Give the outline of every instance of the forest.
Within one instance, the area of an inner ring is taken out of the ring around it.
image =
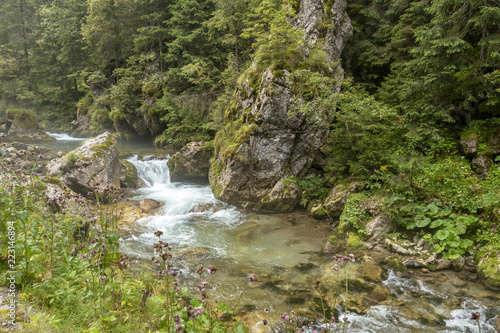
[[[294,100],[289,117],[299,114],[307,119],[319,119],[325,135],[318,152],[320,161],[304,171],[281,175],[285,187],[291,182],[301,190],[299,200],[276,210],[287,211],[301,206],[316,218],[337,220],[341,231],[364,237],[364,227],[376,211],[391,217],[398,225],[397,238],[406,239],[418,234],[431,244],[434,252],[450,260],[472,255],[477,260],[500,252],[500,2],[496,0],[348,0],[346,9],[353,31],[337,61],[331,62],[324,50],[328,45],[327,34],[332,28],[329,15],[338,0],[322,0],[323,16],[314,28],[315,43],[305,42],[299,14],[306,0],[2,0],[0,4],[0,125],[9,119],[32,124],[40,123],[45,130],[85,137],[95,136],[105,131],[116,132],[121,140],[150,142],[154,146],[179,149],[191,141],[205,141],[218,155],[211,162],[211,183],[215,197],[224,199],[224,191],[219,187],[225,167],[221,161],[241,158],[239,149],[254,133],[264,133],[257,118],[242,101],[264,90],[264,79],[269,72],[277,80],[286,80]],[[332,216],[326,207],[327,198],[335,186],[357,184],[339,216]],[[252,206],[258,209],[273,210],[261,202]],[[500,287],[499,273],[491,284]]]

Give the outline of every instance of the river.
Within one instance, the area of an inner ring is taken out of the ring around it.
[[[334,263],[330,255],[321,254],[321,248],[332,231],[329,225],[310,218],[302,211],[286,214],[261,214],[242,212],[215,199],[208,185],[171,182],[165,158],[136,155],[128,158],[136,167],[146,186],[131,193],[129,200],[152,198],[165,204],[156,214],[138,220],[133,228],[125,233],[121,240],[121,250],[140,262],[144,269],[155,269],[149,261],[153,254],[152,245],[158,239],[152,234],[157,230],[163,231],[163,239],[173,247],[175,267],[182,282],[190,287],[196,297],[195,285],[202,280],[196,272],[201,264],[206,268],[211,265],[219,270],[209,278],[210,297],[237,307],[238,317],[246,323],[250,332],[267,332],[262,319],[279,320],[281,313],[293,311],[306,322],[315,321],[309,332],[318,331],[325,325],[313,319],[321,313],[322,299],[331,304],[336,300],[348,299],[350,311],[344,313],[340,304],[334,313],[337,317],[347,316],[349,323],[346,332],[410,332],[468,332],[479,332],[477,321],[471,319],[471,312],[479,312],[481,332],[494,332],[500,309],[500,294],[487,289],[478,281],[463,281],[457,273],[450,271],[427,273],[415,270],[407,274],[397,274],[383,266],[382,282],[365,281],[362,277],[363,262],[370,258],[379,259],[388,254],[376,248],[369,250],[349,249],[357,260],[341,268],[341,277],[331,269]],[[151,154],[155,149],[135,147],[131,153]],[[76,144],[72,137],[58,137],[58,143]],[[349,282],[349,294],[344,290],[345,272]],[[322,296],[314,287],[317,280],[321,281]],[[248,274],[255,274],[257,281],[248,282]]]

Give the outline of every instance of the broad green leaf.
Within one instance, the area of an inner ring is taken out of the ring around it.
[[[437,207],[434,203],[430,203],[426,208],[427,210],[426,214],[429,216],[435,216],[439,211],[439,207]]]
[[[234,313],[234,310],[229,306],[222,302],[219,302],[218,305],[217,309],[225,313],[231,314]]]
[[[420,228],[426,227],[427,226],[431,223],[431,219],[429,217],[421,216],[423,215],[418,215],[415,219],[415,225]]]
[[[437,253],[441,253],[444,249],[444,246],[436,244],[434,247],[434,251]]]
[[[447,240],[447,243],[449,247],[456,248],[460,246],[460,237],[456,234],[451,232]]]
[[[444,240],[447,239],[450,234],[451,233],[447,230],[441,229],[443,230],[439,230],[435,235],[436,238],[440,240]]]
[[[191,299],[190,304],[194,307],[200,307],[202,304],[199,300],[195,299]]]
[[[440,219],[436,219],[438,220],[435,220],[431,223],[430,228],[436,228],[443,225],[445,221],[446,220]]]

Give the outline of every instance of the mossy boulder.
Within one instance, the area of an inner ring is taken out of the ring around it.
[[[472,160],[471,164],[472,168],[478,176],[484,179],[488,178],[489,171],[493,164],[492,160],[487,156],[483,155],[479,155],[481,156],[477,156]]]
[[[312,202],[308,205],[307,209],[310,216],[316,219],[321,220],[326,219],[329,217],[327,211],[321,202]]]
[[[7,131],[6,136],[9,141],[16,141],[32,143],[33,142],[40,142],[55,141],[56,139],[46,134],[45,130],[41,127],[37,117],[34,111],[26,109],[9,109],[6,113],[7,118],[6,123],[6,127]]]
[[[389,258],[385,261],[385,263],[387,266],[387,268],[391,269],[397,272],[407,272],[408,269],[406,265],[404,265],[402,257],[396,255]]]
[[[348,196],[351,194],[359,191],[359,184],[355,182],[347,185],[344,184],[340,184],[332,188],[328,196],[324,201],[323,206],[327,215],[333,218],[339,218],[342,214],[347,201]]]
[[[174,154],[167,162],[170,173],[171,181],[176,182],[182,181],[195,182],[208,182],[208,175],[210,167],[210,159],[213,153],[213,148],[205,142],[201,141],[196,142],[192,142],[183,147],[180,151]]]
[[[290,178],[286,178],[279,181],[272,189],[268,195],[261,199],[259,203],[255,207],[258,211],[265,212],[289,212],[293,210],[293,209],[299,201],[301,196],[301,191],[296,181]]]
[[[470,135],[463,137],[460,142],[461,143],[462,151],[467,155],[471,156],[477,153],[479,145],[479,139],[477,134],[470,134]]]
[[[51,160],[47,166],[45,172],[47,176],[60,178],[69,188],[76,192],[86,196],[88,192],[91,192],[98,188],[102,189],[109,187],[120,188],[120,171],[121,165],[119,159],[118,145],[116,135],[106,132],[96,137],[85,141],[80,147],[59,158]]]
[[[478,259],[477,272],[479,276],[486,286],[492,289],[496,290],[500,290],[500,251],[496,250],[492,248],[488,248],[488,249],[480,254]]]
[[[364,280],[375,282],[381,282],[383,278],[384,271],[375,261],[371,260],[364,260],[362,266],[362,276]]]
[[[335,234],[330,236],[324,246],[322,252],[326,254],[332,254],[340,252],[340,251],[345,249],[346,241],[345,239],[340,233],[336,232]]]

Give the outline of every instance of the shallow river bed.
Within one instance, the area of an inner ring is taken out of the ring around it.
[[[215,199],[208,185],[171,183],[166,161],[152,156],[142,159],[135,156],[128,159],[136,166],[145,186],[131,193],[129,200],[136,201],[147,198],[163,202],[164,206],[154,214],[122,227],[121,250],[139,262],[139,269],[155,269],[150,259],[153,254],[153,243],[158,240],[153,234],[157,229],[164,232],[162,239],[173,247],[175,267],[183,284],[189,286],[194,296],[198,296],[195,286],[203,280],[196,272],[200,265],[217,267],[218,271],[208,279],[210,286],[209,297],[237,307],[237,317],[245,322],[250,332],[270,332],[268,326],[263,326],[263,319],[279,322],[281,313],[294,311],[297,318],[302,318],[304,323],[314,322],[314,326],[307,332],[320,331],[326,325],[314,319],[322,316],[323,304],[336,305],[335,312],[326,311],[327,316],[348,317],[349,323],[345,332],[384,332],[388,333],[447,332],[479,332],[478,323],[471,319],[471,312],[479,312],[481,333],[495,332],[500,310],[500,293],[486,289],[479,281],[461,281],[459,274],[451,271],[427,272],[415,270],[403,275],[395,273],[382,264],[380,276],[366,276],[367,262],[382,262],[391,254],[378,246],[369,250],[349,249],[338,254],[353,254],[357,261],[341,267],[338,273],[331,269],[335,262],[330,255],[322,254],[321,250],[332,230],[328,224],[309,218],[305,212],[269,215],[242,212]],[[65,151],[76,148],[81,142],[74,138],[53,134],[59,140],[50,148]],[[139,145],[129,147],[122,145],[122,150],[142,154],[146,151]],[[247,274],[255,274],[257,282],[249,282]],[[341,304],[346,298],[349,311],[345,313]],[[147,147],[147,153],[158,155],[158,151]],[[330,325],[331,331],[343,331],[336,325]],[[348,295],[345,290],[346,275],[348,280]],[[314,288],[319,279],[320,289]]]
[[[174,262],[182,281],[195,291],[194,286],[202,280],[196,272],[200,265],[218,267],[218,272],[210,277],[212,297],[234,306],[238,302],[238,316],[246,322],[252,332],[266,331],[262,319],[279,320],[281,313],[295,311],[297,317],[310,321],[323,312],[321,304],[338,305],[333,314],[340,317],[348,316],[348,332],[479,332],[477,322],[470,319],[472,312],[480,312],[481,332],[494,332],[500,308],[500,294],[486,289],[480,282],[461,281],[456,273],[449,271],[426,273],[416,270],[405,276],[399,276],[384,266],[380,282],[364,278],[363,262],[372,260],[379,262],[390,254],[380,247],[369,250],[349,249],[358,260],[340,268],[340,274],[331,269],[335,262],[330,255],[321,254],[321,248],[332,231],[329,225],[310,218],[303,212],[269,215],[241,212],[220,202],[214,198],[208,185],[170,183],[166,160],[151,158],[145,161],[134,157],[129,159],[136,167],[146,186],[134,192],[132,200],[149,198],[166,203],[155,215],[143,218],[136,222],[139,231],[129,230],[128,236],[122,240],[122,250],[146,261],[153,255],[152,245],[157,239],[153,234],[157,229],[164,232],[163,239],[173,246],[176,257]],[[349,283],[348,312],[344,315],[341,305],[346,296],[344,285],[346,270]],[[248,282],[247,274],[256,274],[257,282]],[[313,288],[320,279],[321,289]],[[315,330],[320,328],[317,320]]]

